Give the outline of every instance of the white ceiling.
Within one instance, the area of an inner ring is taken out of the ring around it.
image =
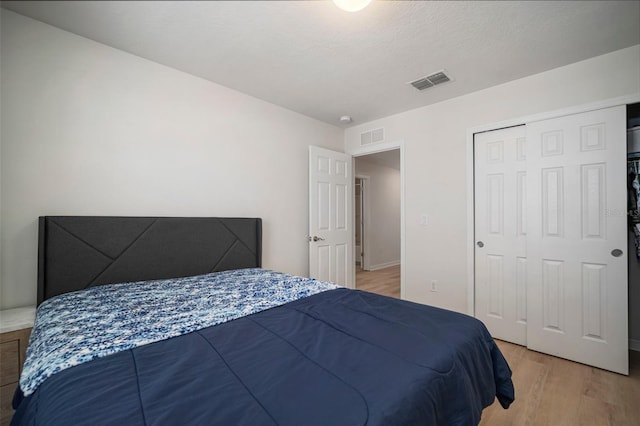
[[[351,115],[356,124],[437,102],[640,43],[640,1],[471,1],[375,1],[361,12],[351,13],[340,11],[329,1],[205,1],[201,2],[145,1],[131,2],[55,1],[31,2],[3,2],[3,7],[102,43],[209,80],[337,126],[341,115]],[[455,80],[421,92],[405,83],[445,68]]]

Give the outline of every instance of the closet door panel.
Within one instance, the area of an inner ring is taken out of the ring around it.
[[[531,349],[628,375],[628,357],[626,220],[626,171],[625,106],[620,106],[536,122],[527,124],[527,197],[528,201],[526,250],[527,258],[527,346]],[[622,255],[614,256],[616,248],[622,250]]]
[[[526,192],[526,144],[524,125],[475,135],[474,142],[475,184],[475,229],[476,233],[475,260],[475,316],[485,323],[493,337],[522,345],[526,345],[526,266],[525,243],[528,211]]]

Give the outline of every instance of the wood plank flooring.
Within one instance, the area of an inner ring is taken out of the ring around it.
[[[497,401],[483,411],[481,426],[506,425],[593,426],[627,426],[640,425],[640,352],[630,352],[630,375],[625,376],[529,350],[521,346],[496,340],[496,341],[512,370],[517,399],[508,410],[504,410]]]
[[[630,351],[630,375],[625,376],[529,350],[525,347],[497,340],[496,341],[512,370],[517,399],[508,410],[504,410],[497,401],[492,405],[484,410],[480,425],[486,426],[640,426],[640,352]],[[375,271],[364,271],[357,269],[355,286],[359,289],[400,298],[400,267],[396,266]]]
[[[356,266],[356,288],[362,290],[393,297],[400,298],[400,265],[394,266],[374,271],[365,271]]]

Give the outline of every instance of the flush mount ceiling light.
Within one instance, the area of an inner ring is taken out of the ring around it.
[[[355,12],[361,10],[367,6],[373,0],[333,0],[334,4],[341,9],[350,12]]]

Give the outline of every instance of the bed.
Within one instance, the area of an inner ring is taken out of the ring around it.
[[[174,424],[267,425],[473,425],[478,423],[483,409],[497,399],[505,409],[515,400],[510,368],[483,324],[474,318],[454,312],[261,269],[262,223],[259,218],[199,218],[48,216],[39,218],[38,302],[39,306],[19,387],[13,401],[16,412],[11,425],[165,425]]]

